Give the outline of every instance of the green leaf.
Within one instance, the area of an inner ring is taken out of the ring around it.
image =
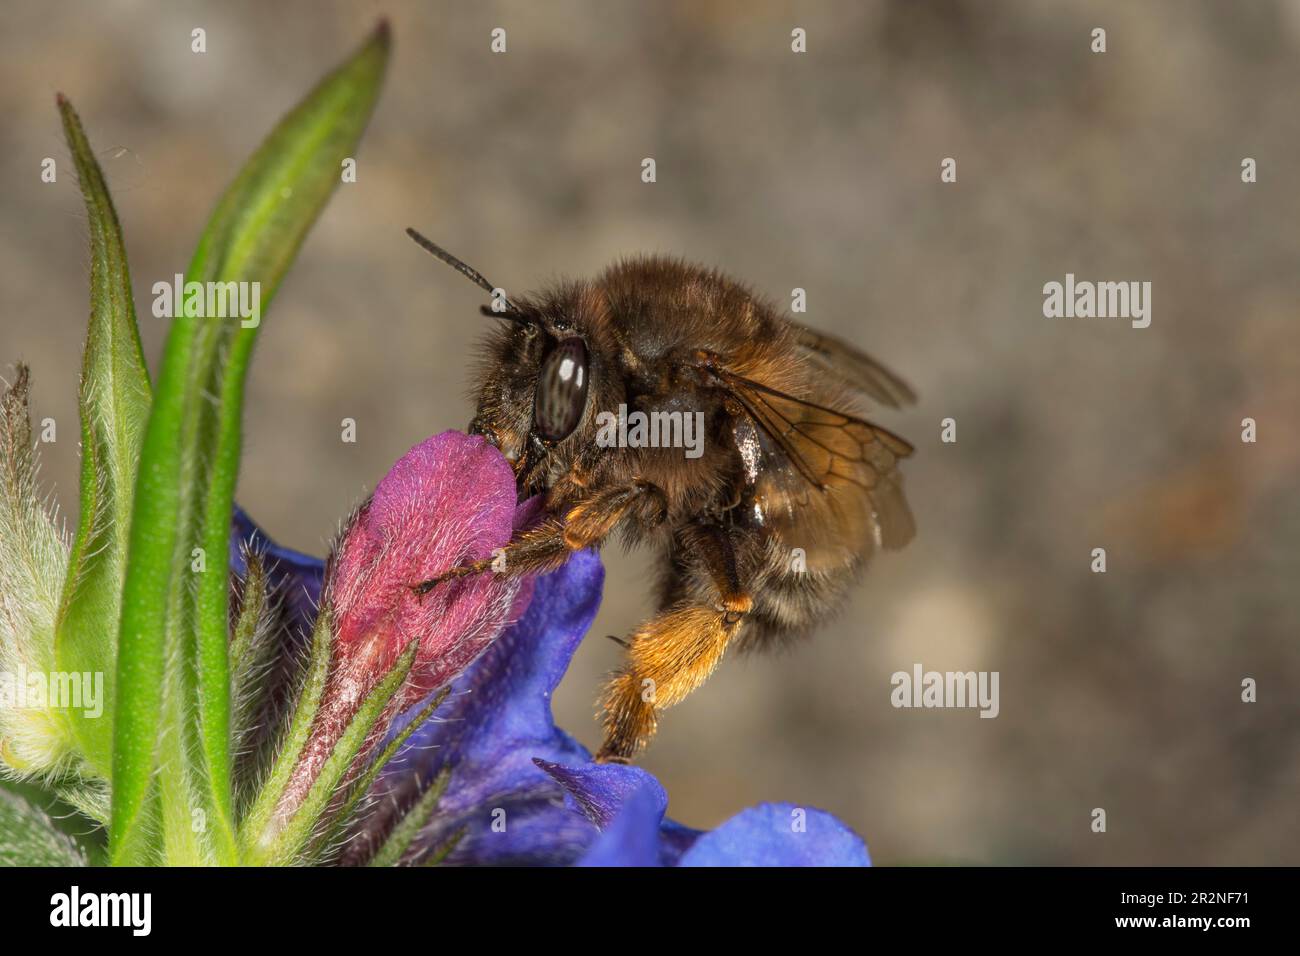
[[[58,828],[48,815],[31,802],[6,788],[0,788],[0,867],[34,866],[51,867],[84,866],[85,860],[71,839]]]
[[[271,705],[271,697],[275,692],[275,682],[267,680],[280,650],[279,634],[273,623],[279,609],[272,600],[267,574],[262,559],[256,551],[248,550],[245,555],[245,571],[239,598],[239,610],[234,622],[230,646],[230,669],[233,707],[232,714],[232,738],[236,743],[236,752],[254,754],[257,749],[258,721],[266,719],[266,708]]]
[[[338,786],[374,734],[377,724],[392,702],[392,698],[408,676],[418,651],[418,640],[413,639],[389,672],[364,700],[335,745],[299,806],[284,820],[279,812],[271,814],[268,826],[248,832],[251,838],[246,845],[245,862],[254,865],[292,865],[298,862],[301,852],[321,824],[335,798]],[[282,761],[291,772],[293,761]]]
[[[285,118],[244,167],[216,207],[187,272],[187,282],[256,283],[261,303],[247,321],[186,315],[180,302],[167,341],[143,448],[135,499],[123,603],[113,766],[112,856],[119,863],[141,862],[146,856],[142,838],[151,823],[150,794],[156,768],[162,785],[162,818],[168,862],[196,862],[191,855],[226,863],[236,860],[230,775],[231,699],[229,678],[227,553],[239,453],[244,380],[261,317],[303,240],[341,177],[343,159],[352,156],[375,103],[388,57],[389,39],[386,24]],[[198,841],[180,834],[194,809],[202,809],[207,825]]]
[[[246,555],[242,600],[232,633],[229,654],[232,677],[232,687],[238,690],[245,681],[251,683],[261,663],[259,659],[260,645],[265,641],[260,635],[266,630],[263,620],[268,611],[269,599],[267,577],[260,555],[254,552]]]
[[[102,865],[106,857],[107,841],[107,830],[94,816],[87,814],[81,805],[83,796],[98,802],[98,797],[87,793],[80,782],[67,787],[51,782],[42,783],[32,780],[0,779],[0,791],[6,791],[45,815],[54,829],[69,839],[90,866]],[[107,820],[107,782],[96,780],[93,785],[103,789],[105,794],[102,804],[104,809],[103,820]]]
[[[422,867],[439,867],[443,862],[457,847],[469,830],[468,826],[463,826],[455,832],[440,846],[435,848],[417,864]]]
[[[267,778],[262,784],[257,798],[241,824],[242,842],[247,853],[251,853],[253,845],[269,827],[276,808],[288,784],[294,768],[308,740],[328,679],[332,638],[332,625],[328,609],[323,607],[313,629],[311,653],[297,697],[297,703],[284,738]]]
[[[435,694],[425,706],[416,714],[406,724],[371,762],[359,779],[351,785],[350,792],[328,828],[323,830],[317,844],[319,852],[327,852],[338,833],[352,821],[364,798],[384,768],[409,740],[432,716],[451,692],[450,685]]]
[[[445,767],[415,804],[397,823],[368,865],[372,867],[388,867],[397,866],[420,832],[430,820],[450,780],[450,769]]]
[[[121,229],[102,173],[72,105],[60,93],[57,103],[87,209],[90,238],[90,313],[79,393],[81,432],[80,514],[55,628],[55,664],[61,672],[103,674],[106,701],[101,714],[91,718],[83,708],[64,711],[71,730],[93,772],[106,779],[111,773],[114,676],[121,592],[126,570],[127,542],[137,462],[151,403],[150,385],[135,318],[131,285]]]

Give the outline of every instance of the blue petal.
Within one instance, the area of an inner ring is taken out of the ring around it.
[[[587,758],[587,750],[555,726],[550,706],[551,697],[598,608],[604,571],[596,554],[585,552],[575,555],[564,567],[540,579],[524,618],[505,631],[473,665],[452,684],[451,694],[434,719],[417,732],[402,758],[408,770],[415,766],[435,775],[444,765],[455,765],[463,782],[475,770],[476,788],[488,792],[506,792],[520,779],[542,783],[547,779],[532,763],[533,755],[554,759]],[[451,790],[466,786],[452,779]]]
[[[381,798],[391,806],[408,806],[411,794],[449,766],[449,784],[422,842],[434,847],[459,832],[464,832],[448,863],[571,863],[596,835],[596,829],[582,815],[565,805],[563,790],[533,763],[534,758],[579,763],[591,760],[588,750],[554,725],[550,698],[599,608],[604,569],[593,551],[573,555],[564,567],[539,579],[525,617],[508,629],[452,686],[451,694],[434,719],[423,726],[381,776]],[[549,846],[544,838],[546,826],[555,831]]]
[[[674,865],[701,833],[665,818],[668,800],[667,794],[653,775],[639,768],[615,764],[591,764],[564,766],[539,760],[537,764],[565,788],[566,803],[603,831],[590,853],[596,855],[583,861],[588,865],[614,866]],[[646,844],[646,833],[654,835],[653,847]]]
[[[436,824],[421,836],[421,846],[431,849],[460,834],[455,849],[446,859],[447,864],[487,866],[557,866],[570,864],[579,859],[599,833],[587,820],[564,807],[563,803],[552,796],[535,792],[531,795],[524,793],[506,796],[455,818],[454,825],[449,825],[441,805],[436,812]]]
[[[633,795],[649,794],[649,806],[654,814],[654,826],[658,827],[666,811],[668,800],[666,792],[651,774],[639,768],[625,765],[588,763],[575,766],[564,766],[537,758],[536,764],[563,786],[566,793],[566,802],[573,809],[584,814],[594,824],[602,829],[610,825]]]
[[[598,867],[621,866],[649,867],[661,865],[660,819],[663,813],[662,788],[650,777],[651,784],[636,789],[578,862],[577,866]]]
[[[714,830],[699,837],[678,862],[682,866],[870,866],[870,860],[866,845],[858,835],[831,814],[821,810],[800,808],[788,803],[765,803],[741,812]]]

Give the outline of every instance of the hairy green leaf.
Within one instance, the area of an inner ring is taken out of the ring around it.
[[[85,860],[73,841],[59,829],[45,812],[23,797],[5,788],[0,788],[0,867],[64,867],[85,865]]]
[[[322,609],[315,624],[310,655],[289,725],[267,778],[262,784],[257,798],[241,824],[241,841],[247,855],[251,854],[256,843],[268,829],[275,810],[289,782],[293,770],[308,740],[328,679],[332,633],[328,609]]]
[[[280,808],[270,817],[270,821],[247,846],[246,862],[255,864],[290,865],[299,862],[301,853],[321,824],[341,782],[375,732],[377,723],[391,705],[393,696],[404,682],[414,662],[418,649],[418,641],[412,640],[391,670],[365,699],[341,735],[300,805],[292,809],[286,818]]]
[[[129,272],[120,225],[101,170],[72,105],[60,94],[57,102],[87,210],[90,239],[90,312],[79,393],[81,438],[80,513],[56,624],[56,663],[59,670],[71,673],[102,674],[107,700],[100,714],[92,716],[83,708],[70,708],[64,713],[92,772],[107,779],[111,772],[114,677],[121,593],[126,571],[128,537],[137,463],[151,402],[149,379],[136,323]]]
[[[339,832],[350,823],[361,806],[363,800],[385,767],[409,740],[432,716],[450,693],[452,687],[448,686],[433,695],[427,704],[407,722],[405,726],[390,740],[355,782],[350,785],[350,792],[328,828],[324,829],[317,844],[319,852],[327,852]]]
[[[388,30],[383,25],[355,55],[327,77],[278,125],[225,192],[200,240],[185,280],[229,291],[243,287],[255,305],[247,317],[209,318],[195,314],[197,301],[186,295],[169,332],[143,448],[131,527],[130,556],[123,602],[113,774],[112,851],[115,862],[139,862],[142,844],[133,835],[150,826],[149,797],[155,768],[184,775],[184,784],[169,784],[162,802],[194,800],[196,805],[162,809],[162,827],[175,828],[197,809],[206,823],[197,842],[177,833],[166,837],[167,848],[188,863],[191,851],[223,863],[236,859],[230,774],[231,698],[229,677],[227,552],[239,452],[244,380],[261,317],[309,229],[340,179],[343,160],[353,155],[378,95],[388,56]]]
[[[445,767],[415,804],[397,823],[369,863],[370,867],[391,867],[399,864],[419,833],[430,820],[450,780],[450,770]]]

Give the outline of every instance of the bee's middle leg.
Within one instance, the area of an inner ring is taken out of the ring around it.
[[[749,593],[740,582],[732,543],[724,530],[715,526],[697,526],[687,529],[684,551],[705,567],[707,584],[697,583],[692,592],[640,626],[628,641],[628,661],[609,681],[601,701],[606,738],[595,760],[602,762],[629,762],[649,741],[656,731],[659,711],[679,703],[707,679],[718,664],[731,640],[737,635],[752,604]]]

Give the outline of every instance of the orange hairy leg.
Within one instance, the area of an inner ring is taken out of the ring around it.
[[[707,572],[696,594],[679,600],[639,627],[626,644],[629,658],[609,682],[601,699],[606,736],[596,761],[628,763],[653,737],[657,728],[658,712],[680,702],[707,680],[723,656],[728,645],[743,626],[744,617],[751,607],[751,599],[739,580],[733,548],[725,530],[713,525],[694,525],[684,531],[683,550]]]

